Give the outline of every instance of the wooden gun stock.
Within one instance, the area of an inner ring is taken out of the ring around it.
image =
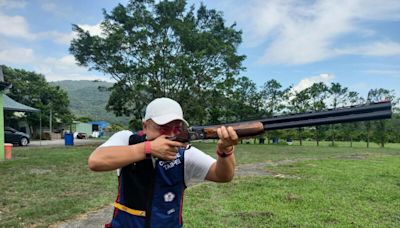
[[[171,140],[186,143],[192,140],[207,139],[218,139],[217,129],[222,126],[229,127],[233,127],[239,137],[242,138],[254,136],[264,133],[264,125],[259,121],[251,121],[247,122],[232,123],[223,125],[213,125],[198,127],[193,127],[188,129],[190,130],[185,131],[178,135],[168,138]]]
[[[235,123],[223,125],[217,125],[205,126],[203,129],[204,135],[204,139],[218,139],[217,129],[221,127],[222,126],[228,127],[232,127],[240,138],[255,136],[264,133],[264,126],[261,122],[257,121],[252,121],[254,122],[249,122]]]

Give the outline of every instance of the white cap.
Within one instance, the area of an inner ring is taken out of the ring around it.
[[[150,102],[146,108],[146,111],[144,121],[151,119],[152,120],[157,124],[159,125],[163,125],[168,123],[174,120],[181,120],[187,125],[189,125],[187,121],[183,119],[183,112],[181,107],[179,103],[169,98],[164,97],[162,98],[157,98],[151,102]]]

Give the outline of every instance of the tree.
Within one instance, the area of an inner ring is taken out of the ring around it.
[[[301,91],[294,91],[289,100],[289,110],[294,113],[303,113],[310,110],[310,106],[311,107],[309,102],[310,100],[310,94],[309,94],[307,89],[305,89]],[[298,134],[300,142],[300,145],[302,145],[302,128],[298,128]]]
[[[386,131],[388,120],[379,120],[377,121],[373,121],[371,127],[371,123],[370,120],[367,124],[367,134],[368,132],[367,139],[367,147],[369,146],[370,134],[371,129],[374,125],[375,130],[373,133],[373,140],[381,145],[383,148],[388,139],[386,135]],[[395,101],[395,94],[393,90],[389,90],[381,88],[377,89],[371,89],[368,93],[367,100],[369,103],[372,102],[378,102],[386,100],[393,101]]]
[[[291,87],[284,89],[282,89],[282,85],[277,81],[275,79],[271,79],[265,83],[264,84],[261,90],[262,102],[263,100],[262,106],[265,109],[266,115],[270,117],[275,115],[281,111],[285,108],[285,102],[287,102],[289,94]],[[267,132],[268,138],[268,144],[270,138],[278,138],[279,133],[276,131],[269,131],[271,132]]]
[[[247,120],[256,119],[263,117],[265,113],[262,107],[262,102],[261,95],[257,88],[256,84],[248,78],[243,76],[236,80],[232,93],[228,97],[225,104],[227,106],[226,109],[231,111],[227,114],[232,117],[226,121],[228,122],[243,121]]]
[[[228,104],[231,110],[234,110],[233,115],[235,116],[230,121],[242,121],[252,119],[260,118],[265,115],[262,109],[262,105],[261,94],[258,92],[256,84],[246,77],[240,77],[236,82],[234,86],[230,101],[231,101],[231,104]]]
[[[400,114],[395,112],[394,111],[392,119],[389,120],[389,123],[386,130],[387,138],[388,138],[388,142],[393,143],[399,143],[400,141],[400,130],[399,132],[400,126]]]
[[[111,89],[111,94],[107,107],[118,115],[132,116],[138,120],[142,119],[145,106],[148,102],[157,97],[166,96],[174,99],[181,103],[189,122],[201,124],[207,122],[206,117],[213,114],[207,101],[226,95],[224,90],[233,88],[232,81],[242,69],[241,63],[246,56],[236,54],[237,47],[241,42],[241,32],[235,29],[235,24],[226,26],[221,12],[207,9],[202,3],[196,13],[193,5],[186,11],[186,0],[181,0],[156,2],[152,0],[135,1],[131,0],[126,6],[120,4],[109,13],[104,11],[105,20],[101,23],[102,35],[92,35],[75,24],[72,29],[78,34],[78,38],[71,40],[70,52],[74,55],[79,65],[86,66],[93,70],[97,70],[109,75],[117,81]],[[220,102],[225,101],[221,97]]]
[[[72,122],[73,116],[68,108],[69,104],[68,94],[58,86],[53,86],[48,83],[43,75],[19,69],[14,69],[9,67],[3,66],[5,81],[12,83],[12,87],[7,95],[13,99],[23,104],[39,109],[42,113],[32,113],[28,115],[28,120],[37,130],[40,126],[40,117],[45,126],[50,122],[50,114],[55,127],[60,127],[64,124],[68,124]]]
[[[348,95],[348,88],[346,87],[341,87],[343,86],[339,83],[331,83],[331,85],[328,90],[328,92],[331,96],[332,100],[332,105],[335,110],[338,106],[342,106],[346,103]]]
[[[326,108],[326,104],[325,99],[327,98],[328,88],[323,82],[319,82],[321,83],[315,83],[310,87],[305,90],[309,93],[309,96],[311,100],[311,107],[313,111],[318,111],[322,110]]]
[[[319,82],[321,83],[315,83],[310,87],[306,89],[306,92],[309,93],[309,96],[311,100],[311,106],[313,111],[320,111],[326,108],[325,98],[326,99],[327,98],[328,88],[323,82]],[[316,126],[316,136],[317,146],[319,146],[319,143],[321,135],[321,130],[320,126]]]
[[[350,147],[352,147],[353,143],[353,139],[357,131],[358,128],[359,130],[360,123],[358,122],[354,122],[350,123],[342,124],[342,128],[346,136],[347,135],[349,137],[350,143]],[[358,105],[364,103],[364,99],[363,98],[359,96],[359,93],[354,91],[350,91],[345,101],[344,102],[352,106],[354,105]]]
[[[261,91],[262,98],[264,103],[263,106],[265,107],[266,113],[268,116],[272,116],[276,114],[284,108],[285,108],[284,102],[288,99],[288,92],[290,91],[291,87],[284,89],[282,89],[282,85],[277,81],[275,79],[271,79],[265,83],[264,84]]]
[[[93,119],[89,117],[85,116],[83,116],[76,119],[76,120],[81,122],[86,123],[93,121]]]
[[[342,87],[340,83],[331,83],[331,85],[328,90],[328,93],[331,95],[332,99],[332,103],[333,109],[335,109],[339,106],[343,106],[345,104],[348,94],[348,88],[346,87]],[[332,146],[334,146],[335,136],[335,126],[333,123],[331,126],[331,132]]]

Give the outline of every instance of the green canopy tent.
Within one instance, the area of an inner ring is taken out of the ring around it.
[[[11,111],[28,112],[40,112],[40,110],[20,103],[14,100],[7,96],[8,95],[3,94],[3,110],[7,111]]]
[[[1,101],[2,101],[3,111],[9,111],[28,112],[40,112],[40,110],[20,103],[16,101],[4,94],[2,94]],[[4,112],[2,112],[0,118],[0,160],[4,160]],[[40,133],[41,131],[41,116],[40,118]]]

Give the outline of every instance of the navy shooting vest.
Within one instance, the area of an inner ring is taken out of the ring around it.
[[[170,161],[155,160],[155,165],[153,165],[153,159],[147,159],[127,165],[120,170],[118,191],[118,195],[116,201],[117,206],[115,207],[112,222],[105,227],[117,228],[122,227],[126,228],[141,227],[150,227],[155,228],[159,227],[168,228],[182,227],[182,216],[183,194],[186,187],[184,180],[184,149],[179,149],[176,160]],[[132,145],[146,141],[145,135],[132,134],[129,139],[129,144]],[[131,212],[139,212],[138,214]]]

